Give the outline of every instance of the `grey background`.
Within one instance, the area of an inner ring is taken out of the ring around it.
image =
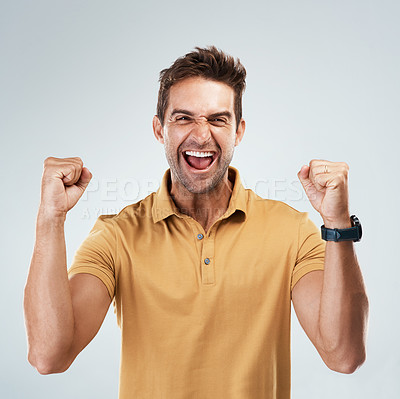
[[[399,76],[399,2],[386,0],[306,1],[117,1],[4,1],[0,2],[1,212],[1,264],[2,270],[0,352],[0,398],[117,398],[120,337],[114,314],[111,309],[98,335],[65,374],[41,376],[28,363],[22,306],[23,290],[34,242],[34,231],[43,161],[47,156],[65,157],[80,156],[95,176],[88,192],[67,216],[66,235],[69,263],[81,241],[85,238],[99,213],[112,213],[142,198],[157,187],[167,165],[162,148],[152,136],[151,120],[155,111],[158,72],[194,47],[213,44],[241,59],[248,71],[248,85],[244,100],[244,116],[247,122],[246,134],[234,157],[233,165],[239,168],[244,184],[265,197],[280,199],[302,211],[307,211],[318,226],[321,218],[310,206],[297,182],[297,171],[312,158],[345,161],[350,165],[350,189],[351,211],[359,216],[364,226],[364,237],[357,250],[369,293],[371,309],[367,361],[354,375],[340,375],[326,368],[294,317],[292,341],[292,398],[400,398],[400,372],[398,302],[399,269],[397,225],[399,220],[396,204],[399,198],[398,168]]]

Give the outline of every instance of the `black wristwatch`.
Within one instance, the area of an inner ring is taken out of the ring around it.
[[[325,228],[324,224],[321,227],[321,236],[323,240],[329,241],[333,241],[337,242],[342,241],[352,241],[357,242],[361,240],[362,234],[362,230],[360,222],[358,218],[354,215],[350,216],[352,227],[344,229],[340,229],[334,228],[335,229]]]

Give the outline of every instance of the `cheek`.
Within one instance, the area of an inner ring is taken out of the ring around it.
[[[178,145],[183,142],[185,138],[188,134],[184,129],[177,127],[173,127],[175,128],[169,128],[169,129],[165,131],[165,135],[164,137],[165,141],[171,143],[171,146],[176,145]]]
[[[216,133],[214,136],[217,142],[223,150],[230,151],[230,149],[234,147],[235,145],[236,138],[236,134],[231,131],[225,131],[227,130]]]
[[[182,142],[177,135],[174,135],[168,134],[164,136],[164,144],[165,150],[170,156],[175,157],[178,149]]]

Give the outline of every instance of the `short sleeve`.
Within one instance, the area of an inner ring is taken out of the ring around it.
[[[68,271],[68,277],[80,273],[86,273],[91,274],[99,278],[105,285],[108,291],[110,298],[113,299],[115,292],[115,265],[116,247],[115,230],[112,219],[113,215],[100,215],[95,224],[87,237],[81,244],[75,254],[71,265]]]
[[[323,270],[324,268],[325,249],[326,243],[321,237],[320,231],[314,223],[309,218],[307,212],[303,212],[299,225],[298,242],[298,248],[296,260],[292,273],[291,289],[293,289],[296,283],[306,274],[315,270]]]

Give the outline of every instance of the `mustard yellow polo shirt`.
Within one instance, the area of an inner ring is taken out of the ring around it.
[[[317,228],[305,213],[300,212],[279,201],[264,199],[242,186],[237,169],[229,167],[229,175],[234,187],[227,211],[207,232],[192,218],[179,212],[168,193],[169,169],[165,174],[159,190],[136,204],[129,205],[116,215],[104,215],[99,217],[89,235],[76,252],[69,274],[90,273],[101,279],[107,288],[114,307],[122,335],[119,399],[286,399],[290,397],[290,330],[291,290],[300,278],[310,271],[323,269],[325,245]]]

